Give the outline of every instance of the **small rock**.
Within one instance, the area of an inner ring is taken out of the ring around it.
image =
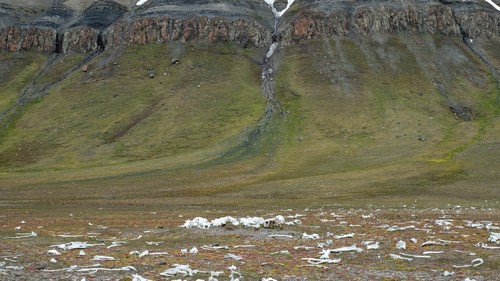
[[[176,58],[174,58],[171,60],[171,64],[174,65],[176,65],[180,63],[180,60]]]

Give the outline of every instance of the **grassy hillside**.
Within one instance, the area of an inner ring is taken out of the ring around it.
[[[103,53],[88,62],[88,71],[70,70],[85,58],[81,54],[58,58],[36,81],[35,86],[52,85],[43,96],[17,111],[8,126],[3,121],[0,143],[0,194],[6,204],[28,200],[43,208],[47,204],[84,206],[89,203],[102,206],[155,205],[255,206],[270,201],[275,207],[286,207],[291,204],[324,206],[331,205],[365,206],[369,204],[396,206],[410,203],[420,207],[448,204],[471,204],[498,205],[499,121],[499,87],[488,66],[457,38],[428,35],[376,36],[372,38],[334,38],[281,49],[275,58],[277,95],[287,114],[276,116],[260,139],[247,141],[266,105],[260,91],[260,59],[266,50],[241,49],[227,44],[214,45],[180,44],[132,46]],[[9,72],[12,78],[2,80],[2,106],[12,103],[23,82],[28,83],[45,58],[37,54],[23,54],[27,58],[17,63],[17,70]],[[499,42],[484,40],[477,43],[484,55],[497,67],[500,60]],[[11,62],[14,55],[2,53],[2,60]],[[171,58],[179,58],[180,64],[171,64]]]

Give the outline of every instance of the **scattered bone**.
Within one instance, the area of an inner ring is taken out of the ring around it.
[[[318,248],[323,248],[329,246],[333,244],[333,241],[332,240],[328,240],[323,243],[319,243],[317,244]]]
[[[309,258],[302,258],[302,260],[306,260],[309,264],[314,265],[327,264],[331,264],[340,263],[341,261],[341,259],[333,259]]]
[[[60,253],[56,250],[50,250],[46,252],[48,253],[46,254],[56,256],[61,255],[61,253]]]
[[[349,252],[353,251],[358,252],[362,252],[363,250],[364,249],[357,247],[354,243],[354,245],[346,247],[342,247],[334,249],[328,250],[331,252],[339,253],[342,252]]]
[[[400,240],[400,241],[397,242],[396,247],[398,249],[406,249],[406,242]]]
[[[274,235],[270,235],[267,237],[272,238],[287,238],[291,239],[295,238],[291,235],[282,235],[276,234]]]
[[[476,267],[482,265],[484,262],[484,260],[480,258],[475,258],[477,259],[472,260],[471,264],[463,265],[454,265],[451,267],[456,268],[461,268]]]
[[[191,254],[196,254],[200,251],[195,247],[194,247],[190,249],[189,252]]]
[[[87,272],[108,271],[137,271],[134,267],[130,266],[127,266],[119,268],[105,268],[97,267],[100,265],[98,264],[87,267],[86,267],[74,265],[68,268],[57,269],[53,270],[49,270],[43,269],[42,272],[58,272],[62,271],[71,272]]]
[[[377,250],[381,248],[379,242],[374,242],[376,243],[366,244],[367,251],[368,250]]]
[[[353,233],[348,233],[350,234],[334,235],[332,236],[336,239],[338,239],[351,238],[355,236],[355,234]],[[328,234],[327,235],[328,237]]]
[[[302,238],[308,240],[315,240],[320,238],[318,234],[315,233],[311,234],[303,233]]]
[[[219,227],[224,226],[230,223],[234,226],[238,226],[239,224],[238,220],[230,216],[225,216],[227,217],[224,217],[212,220],[211,225],[212,226],[214,226]],[[208,220],[207,221],[208,223]]]
[[[80,250],[79,255],[80,256],[84,256],[87,254],[82,250]]]
[[[413,261],[413,259],[412,258],[404,257],[400,255],[394,254],[390,254],[390,257],[396,260],[400,260]]]
[[[114,247],[123,246],[121,245],[128,243],[124,241],[113,241],[112,244],[107,247],[109,249]]]
[[[86,242],[70,242],[70,243],[54,245],[49,246],[52,247],[57,247],[64,250],[83,249],[84,249],[95,246],[102,246],[106,245],[102,243],[98,244],[89,244]]]
[[[311,250],[315,248],[313,247],[308,246],[304,246],[300,245],[302,246],[294,246],[293,248],[297,250],[300,249],[307,250]]]
[[[231,259],[239,261],[237,260],[243,260],[242,256],[237,255],[229,253],[230,254],[227,254],[222,258],[227,259]]]
[[[424,251],[423,254],[424,255],[437,254],[441,254],[445,252],[443,251]]]
[[[500,246],[490,246],[487,244],[480,242],[481,243],[477,243],[476,246],[477,247],[479,247],[487,249],[500,249]]]
[[[491,232],[490,235],[490,237],[488,239],[489,242],[500,244],[500,233]]]
[[[216,246],[208,245],[204,245],[200,247],[204,250],[227,250],[230,248],[227,246]]]
[[[451,276],[455,274],[455,272],[451,271],[453,272],[445,271],[443,272],[443,276],[447,277],[445,276]]]
[[[410,254],[402,253],[398,253],[402,256],[414,258],[421,258],[425,259],[432,258],[432,256],[426,255],[418,255]]]
[[[57,259],[51,258],[49,262],[52,263],[56,263],[59,261],[55,260]]]
[[[92,258],[92,261],[115,261],[116,259],[110,256],[107,256],[97,255]]]
[[[137,256],[140,258],[142,258],[150,254],[148,250],[146,250],[144,251]]]
[[[230,270],[230,281],[239,281],[242,276],[241,273],[236,271],[237,269],[237,267],[233,265],[227,268]],[[237,275],[239,278],[234,277]]]
[[[199,272],[200,271],[191,269],[189,265],[185,265],[176,264],[172,265],[172,268],[168,269],[161,273],[159,274],[162,276],[169,277],[173,277],[178,275],[187,276],[193,276],[193,274],[195,274]]]
[[[138,274],[135,274],[131,277],[133,277],[132,280],[133,281],[153,281],[149,279],[143,277]]]
[[[476,253],[463,251],[459,250],[453,250],[456,252],[460,253],[464,253],[470,256],[476,256]]]
[[[411,238],[410,241],[414,243],[417,243],[419,241],[415,238]]]
[[[77,238],[85,236],[83,235],[78,235],[74,234],[76,235],[68,234],[61,234],[59,235],[55,235],[56,237],[67,238]]]
[[[146,244],[151,245],[158,246],[164,242],[149,241],[147,241]]]
[[[20,239],[25,238],[36,237],[37,235],[37,233],[32,231],[31,233],[17,233],[15,237],[6,237],[2,239]]]
[[[413,229],[417,228],[413,225],[409,225],[411,226],[398,227],[400,226],[391,226],[387,228],[387,231],[399,231]]]

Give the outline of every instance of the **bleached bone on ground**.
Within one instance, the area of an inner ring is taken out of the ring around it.
[[[240,272],[236,271],[237,269],[237,267],[233,265],[227,268],[230,270],[230,280],[233,281],[239,281],[242,276]],[[235,277],[238,276],[238,278]]]
[[[401,260],[412,261],[414,260],[412,258],[404,257],[400,255],[394,254],[390,254],[390,257],[397,260]]]
[[[32,231],[31,233],[17,233],[15,237],[6,237],[2,239],[20,239],[25,238],[36,237],[38,234],[37,233]]]
[[[472,261],[470,264],[462,265],[454,265],[451,267],[456,268],[461,268],[476,267],[482,265],[484,262],[484,260],[480,258],[477,258],[473,260]]]
[[[184,224],[179,227],[186,228],[194,228],[207,229],[213,226],[218,227],[225,226],[229,224],[236,226],[243,225],[241,226],[248,227],[256,228],[265,227],[271,227],[284,224],[288,225],[301,224],[300,220],[296,220],[292,222],[286,222],[283,216],[279,215],[273,218],[267,219],[260,217],[247,217],[238,219],[233,217],[228,216],[214,219],[215,220],[209,221],[208,219],[201,217],[196,217],[191,220],[186,220]]]
[[[196,254],[200,251],[195,247],[194,247],[190,249],[189,252],[191,254]]]
[[[108,249],[115,247],[122,246],[122,245],[128,243],[125,241],[113,241],[111,245],[107,246]]]
[[[56,250],[51,250],[47,251],[48,256],[49,255],[52,255],[57,256],[62,254],[60,253]]]
[[[396,247],[398,249],[406,249],[406,242],[400,240],[400,241],[397,242]]]
[[[491,232],[488,241],[494,243],[500,244],[500,233]]]
[[[411,226],[398,227],[400,226],[391,226],[387,228],[387,231],[399,231],[413,229],[417,228],[413,225],[409,225]]]
[[[57,263],[58,261],[56,259],[52,258],[48,261],[51,263]]]
[[[438,254],[442,254],[445,252],[443,251],[425,251],[424,250],[423,255]]]
[[[99,267],[98,268],[99,264],[88,267],[74,265],[68,268],[57,269],[53,270],[47,270],[45,269],[41,271],[44,272],[58,272],[62,271],[71,272],[87,272],[108,271],[138,271],[132,266],[128,266],[117,268],[105,268]]]
[[[300,249],[307,250],[311,250],[315,248],[310,246],[305,246],[301,245],[299,246],[294,246],[293,248],[296,250]]]
[[[489,246],[488,244],[480,242],[481,243],[477,243],[476,246],[477,247],[479,247],[487,249],[500,249],[500,246]]]
[[[80,256],[84,256],[87,254],[82,250],[80,250],[79,255]]]
[[[402,256],[414,258],[423,258],[425,259],[432,258],[431,256],[427,255],[418,255],[412,254],[402,253],[398,253]]]
[[[53,236],[64,238],[77,238],[82,237],[85,235],[80,235],[74,234],[76,235],[70,234],[58,234],[60,235],[55,235]]]
[[[318,234],[316,233],[311,234],[303,233],[302,238],[308,240],[315,240],[320,238]]]
[[[342,247],[334,249],[330,249],[330,252],[338,253],[341,252],[349,252],[353,251],[358,252],[362,252],[363,250],[364,249],[357,247],[354,243],[354,245],[346,247]]]
[[[208,245],[204,245],[200,247],[204,250],[227,250],[230,248],[227,246],[216,246]]]
[[[444,271],[443,274],[443,276],[447,277],[445,276],[450,276],[455,274],[455,272]]]
[[[95,255],[92,259],[92,261],[114,261],[117,260],[113,257],[109,256]]]
[[[282,235],[276,234],[274,235],[269,235],[268,238],[287,238],[292,239],[295,237],[291,235]]]
[[[340,263],[341,261],[341,259],[333,259],[309,258],[302,258],[302,260],[306,260],[309,264],[314,265],[327,264],[331,264]]]
[[[56,247],[65,250],[81,249],[85,249],[91,247],[98,246],[102,246],[106,245],[102,243],[96,244],[89,244],[86,242],[69,242],[71,243],[60,244],[54,245],[49,246],[52,247]]]
[[[138,274],[134,274],[132,277],[132,281],[153,281],[149,279],[143,277]]]
[[[243,260],[242,256],[237,255],[229,253],[230,254],[227,254],[222,258],[226,259],[241,260]]]
[[[369,250],[377,250],[381,248],[379,242],[376,242],[368,244],[365,245],[368,251]]]
[[[195,274],[199,272],[200,271],[191,269],[189,265],[186,265],[174,264],[171,266],[173,267],[168,269],[161,273],[159,274],[162,276],[169,277],[173,277],[178,275],[187,276],[193,276],[193,274]]]
[[[327,235],[327,237],[333,236],[335,238],[333,239],[338,239],[351,238],[355,236],[355,233],[344,234],[338,235],[333,235],[333,234],[328,232]]]
[[[144,251],[138,255],[139,258],[143,258],[145,256],[149,255],[149,252],[150,251],[146,250]]]

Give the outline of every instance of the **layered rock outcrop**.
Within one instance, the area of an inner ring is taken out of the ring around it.
[[[138,7],[134,5],[135,1],[96,0],[91,3],[80,13],[70,7],[67,1],[56,1],[48,7],[44,14],[23,22],[13,9],[4,2],[0,7],[0,49],[12,51],[31,50],[50,52],[88,52],[125,44],[139,44],[160,43],[172,40],[187,42],[233,42],[246,46],[268,46],[273,26],[273,16],[264,0],[151,0]],[[398,32],[428,33],[460,36],[464,38],[495,37],[500,35],[500,13],[484,1],[476,0],[409,0],[353,1],[301,0],[295,2],[290,10],[283,18],[284,23],[280,32],[285,43],[289,44],[313,38],[340,36],[355,34],[364,36],[381,32],[393,33]],[[276,1],[275,6],[284,5],[286,1]]]
[[[348,3],[340,4],[320,11],[315,4],[309,4],[310,8],[299,11],[289,20],[292,27],[282,30],[289,42],[325,36],[347,35],[351,33],[366,35],[382,32],[392,33],[397,32],[406,32],[457,35],[473,38],[482,36],[489,37],[500,35],[500,13],[488,6],[467,2],[445,4],[438,2],[408,2],[404,4],[386,1],[380,3],[367,5],[360,2],[356,5]]]

